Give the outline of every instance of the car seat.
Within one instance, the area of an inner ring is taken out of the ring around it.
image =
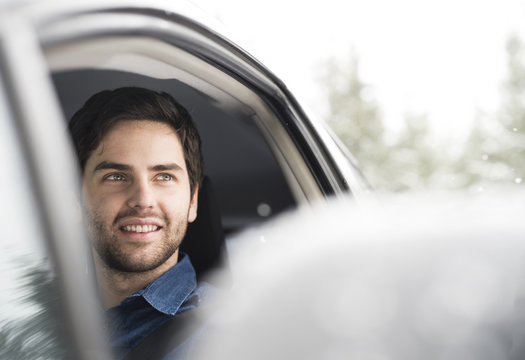
[[[196,271],[198,280],[200,280],[207,275],[213,270],[227,266],[228,262],[225,247],[225,237],[221,219],[220,210],[214,194],[211,181],[209,177],[205,176],[199,190],[197,217],[193,223],[188,224],[186,235],[180,247],[181,251],[188,254]]]

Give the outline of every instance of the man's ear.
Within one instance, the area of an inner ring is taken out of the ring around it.
[[[198,203],[198,199],[199,187],[197,184],[191,199],[188,214],[188,221],[189,223],[193,222],[196,218],[197,217]]]

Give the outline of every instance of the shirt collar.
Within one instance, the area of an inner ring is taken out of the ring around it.
[[[181,260],[174,266],[145,287],[134,294],[134,296],[141,296],[154,308],[163,313],[170,315],[175,315],[180,307],[195,289],[197,284],[195,271],[188,256],[184,254]]]

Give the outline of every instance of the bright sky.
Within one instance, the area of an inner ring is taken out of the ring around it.
[[[525,0],[397,0],[327,0],[312,2],[293,0],[268,0],[261,2],[234,0],[192,0],[219,20],[236,35],[234,40],[276,73],[309,107],[321,116],[326,109],[318,82],[319,68],[324,60],[331,57],[346,59],[353,49],[360,58],[362,79],[372,87],[372,93],[382,108],[386,122],[394,128],[401,127],[404,112],[427,112],[437,134],[445,137],[465,134],[477,109],[490,112],[497,108],[500,85],[505,72],[505,42],[509,34],[517,32],[525,35]]]

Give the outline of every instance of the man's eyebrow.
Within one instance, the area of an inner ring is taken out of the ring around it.
[[[148,170],[151,171],[182,171],[183,169],[182,167],[175,163],[169,163],[167,164],[161,164],[149,167]]]
[[[95,167],[94,172],[102,170],[108,170],[131,171],[132,167],[129,165],[113,162],[103,161]],[[166,164],[160,164],[148,167],[148,171],[182,171],[183,169],[181,166],[175,163],[170,163]]]
[[[94,172],[102,170],[113,169],[111,170],[129,171],[131,170],[131,166],[123,164],[111,162],[103,161],[97,165],[94,170]]]

